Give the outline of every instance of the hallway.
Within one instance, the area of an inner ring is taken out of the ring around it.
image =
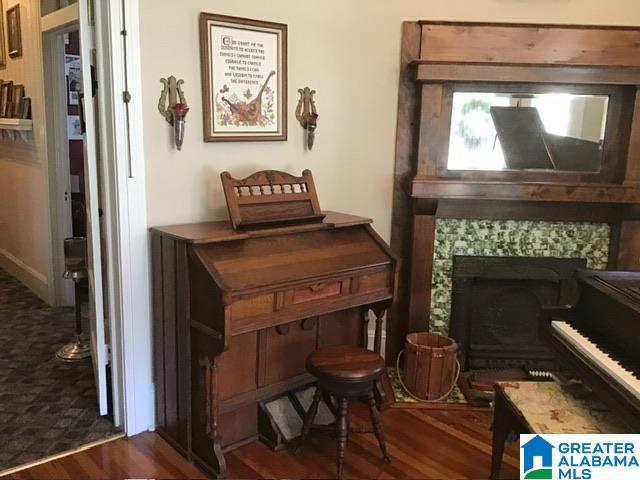
[[[73,309],[49,307],[4,270],[0,269],[0,446],[0,471],[79,446],[112,435],[116,430],[109,418],[98,416],[96,394],[90,358],[78,363],[66,363],[56,359],[55,354],[58,348],[72,339],[74,322]]]

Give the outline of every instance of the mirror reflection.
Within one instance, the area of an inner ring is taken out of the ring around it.
[[[609,97],[605,95],[589,95],[558,93],[535,94],[531,93],[508,93],[454,92],[448,162],[448,170],[547,170],[589,172],[598,172],[602,166],[604,137]]]

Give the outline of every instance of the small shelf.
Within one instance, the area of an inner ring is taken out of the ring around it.
[[[30,131],[33,130],[33,120],[29,119],[5,118],[0,118],[0,130]]]

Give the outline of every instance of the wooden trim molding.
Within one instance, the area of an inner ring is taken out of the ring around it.
[[[546,25],[462,23],[422,22],[421,60],[478,63],[552,64],[607,66],[640,66],[637,46],[640,42],[640,29],[611,27]]]
[[[570,184],[494,181],[459,181],[432,179],[417,177],[411,181],[409,195],[416,198],[429,198],[433,199],[452,198],[465,198],[501,200],[545,201],[556,202],[578,202],[628,204],[640,203],[640,189],[636,186],[613,184],[600,184],[596,185],[583,183]]]
[[[640,186],[640,85],[636,89],[636,93],[633,114],[633,121],[631,125],[631,130],[629,135],[630,140],[628,150],[626,169],[625,176],[625,181],[629,184]]]
[[[415,163],[414,159],[417,140],[419,86],[414,80],[410,63],[420,55],[421,26],[415,22],[404,22],[402,28],[402,36],[399,97],[397,116],[396,145],[392,215],[391,248],[398,258],[410,259],[411,217],[408,213],[412,207],[412,201],[405,191],[405,181],[415,175]],[[403,321],[387,321],[387,336],[385,344],[387,362],[394,363],[398,352],[403,348],[404,338],[407,332],[407,323]],[[389,319],[400,319],[406,310],[409,295],[408,290],[409,280],[408,276],[409,268],[404,264],[398,274],[397,295],[388,315]]]
[[[570,66],[549,64],[533,65],[500,64],[490,63],[485,64],[477,63],[458,63],[423,61],[412,62],[416,73],[415,77],[417,81],[424,82],[470,81],[477,82],[500,82],[507,78],[512,82],[567,84],[628,85],[640,84],[640,67],[617,67],[605,68],[589,66]]]

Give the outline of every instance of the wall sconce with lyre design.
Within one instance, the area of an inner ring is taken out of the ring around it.
[[[316,91],[306,87],[303,89],[299,89],[300,97],[296,110],[296,117],[299,122],[306,132],[307,147],[310,151],[313,146],[315,138],[315,131],[317,128],[317,122],[318,116],[314,99],[313,97]]]
[[[161,94],[158,105],[159,112],[163,115],[168,123],[174,127],[174,139],[177,149],[181,150],[184,138],[185,122],[185,118],[189,110],[182,88],[184,80],[178,80],[173,76],[159,80],[164,86]]]

